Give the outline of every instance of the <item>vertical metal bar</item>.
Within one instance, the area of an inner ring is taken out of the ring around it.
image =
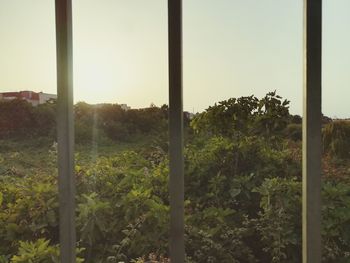
[[[76,244],[75,221],[75,189],[74,166],[74,135],[73,104],[73,78],[72,45],[72,9],[71,0],[55,0],[56,22],[56,40],[57,62],[57,95],[58,93],[57,108],[58,113],[57,118],[58,148],[58,176],[59,198],[59,215],[60,249],[60,261],[63,263],[73,263],[76,261],[75,248]]]
[[[172,263],[183,263],[185,259],[184,230],[184,169],[183,146],[183,117],[182,72],[182,0],[168,0],[168,25],[169,71],[169,127],[170,145],[169,149],[170,167],[170,181],[169,185],[170,197],[170,257]]]
[[[322,30],[322,0],[304,0],[304,82],[303,137],[303,233],[303,263],[321,263],[321,64]]]

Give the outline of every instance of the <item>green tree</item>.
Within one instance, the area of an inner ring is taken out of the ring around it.
[[[0,101],[0,137],[17,136],[23,136],[30,135],[30,131],[35,127],[35,123],[33,111],[33,106],[25,100],[18,99],[8,101]]]
[[[191,125],[194,130],[198,132],[208,132],[213,135],[219,135],[232,138],[241,138],[242,135],[256,135],[268,137],[279,134],[284,130],[288,123],[289,115],[289,101],[283,99],[275,92],[269,92],[265,97],[260,100],[253,95],[248,97],[232,98],[228,100],[222,101],[207,109],[202,113],[198,115],[192,120]]]

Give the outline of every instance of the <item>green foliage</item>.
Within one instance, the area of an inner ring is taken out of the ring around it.
[[[23,241],[19,241],[19,246],[17,255],[14,255],[11,259],[11,263],[57,263],[61,262],[60,259],[60,253],[58,245],[50,245],[50,240],[39,239],[34,242]],[[85,261],[81,258],[77,257],[76,260],[77,263],[82,263]],[[84,249],[77,249],[77,254],[78,254]]]
[[[275,256],[270,254],[261,247],[262,241],[258,246],[254,240],[263,240],[263,233],[268,235],[269,231],[264,232],[259,230],[258,225],[263,223],[258,220],[263,207],[258,206],[263,194],[256,190],[269,178],[290,177],[297,176],[300,172],[300,163],[291,157],[291,151],[283,146],[279,146],[279,149],[275,149],[275,144],[255,136],[247,137],[243,136],[237,141],[228,138],[218,137],[197,141],[187,148],[185,158],[186,175],[185,179],[186,195],[188,202],[186,208],[192,214],[188,218],[188,245],[191,252],[190,257],[196,262],[254,262],[259,258],[266,258],[267,263]],[[272,218],[277,219],[273,214],[269,216],[273,224]],[[213,257],[210,259],[205,258],[209,253]]]
[[[1,255],[0,256],[0,263],[9,263],[9,257],[11,256]]]
[[[197,203],[208,205],[229,205],[241,210],[243,207],[249,214],[256,210],[258,202],[256,199],[256,195],[251,193],[251,190],[262,183],[265,178],[298,176],[300,169],[300,163],[296,160],[291,159],[290,149],[274,149],[269,143],[258,137],[253,136],[251,137],[242,137],[240,141],[234,142],[228,138],[218,137],[214,137],[209,140],[187,147],[186,154],[185,165],[187,174],[185,183],[186,191],[194,197],[198,198]],[[239,198],[235,201],[233,198]]]
[[[263,251],[269,254],[271,258],[271,262],[301,262],[301,183],[294,179],[273,178],[271,179],[266,179],[261,186],[257,187],[254,191],[260,194],[261,198],[260,205],[262,209],[259,213],[255,226],[257,230],[260,234],[263,245]]]
[[[287,126],[285,130],[285,136],[290,139],[294,141],[301,141],[302,139],[302,125],[300,124],[296,124],[292,123],[288,125]]]
[[[214,135],[218,135],[233,138],[238,137],[242,134],[249,135],[259,134],[267,137],[276,135],[283,131],[288,123],[289,111],[289,101],[283,99],[274,92],[270,92],[265,97],[260,100],[252,95],[247,97],[233,98],[218,103],[208,108],[202,113],[198,115],[192,120],[191,125],[196,132],[209,132]]]
[[[54,178],[49,175],[36,175],[20,178],[11,178],[11,176],[6,176],[0,177],[1,182],[0,187],[0,191],[3,197],[2,208],[0,212],[0,240],[3,240],[0,244],[0,250],[6,250],[10,252],[16,250],[17,243],[12,241],[21,239],[30,240],[37,238],[43,237],[56,239],[58,232],[57,212],[58,207],[57,196],[57,187]]]
[[[35,242],[26,242],[20,241],[19,243],[20,245],[18,250],[18,254],[12,257],[11,262],[16,263],[22,263],[20,262],[27,263],[59,263],[59,250],[58,246],[50,246],[48,240],[43,239],[39,239]]]
[[[222,101],[215,105],[210,107],[204,112],[198,115],[192,120],[191,125],[193,129],[200,132],[203,131],[209,131],[213,134],[221,135],[231,137],[238,132],[247,133],[251,127],[254,121],[255,117],[257,113],[259,102],[257,98],[253,96],[248,97],[232,98],[226,101]]]
[[[223,101],[195,117],[191,123],[194,130],[187,133],[187,142],[184,153],[185,165],[185,216],[186,262],[275,262],[292,263],[301,262],[301,157],[300,140],[301,132],[300,117],[288,115],[288,102],[272,92],[259,100],[253,96]],[[78,254],[88,263],[119,262],[155,262],[168,263],[169,217],[169,163],[167,153],[167,106],[125,111],[118,105],[106,104],[94,106],[79,102],[75,107],[77,148],[75,172],[77,189],[76,223]],[[19,262],[58,262],[58,212],[56,163],[57,153],[52,139],[44,137],[36,140],[16,140],[0,141],[0,263]],[[349,262],[350,232],[350,187],[345,179],[332,180],[326,177],[323,184],[323,260],[330,263]],[[347,156],[341,147],[346,147],[347,125],[333,122],[325,126],[323,136],[326,152],[340,154],[343,159]],[[29,107],[34,120],[49,122],[40,124],[43,128],[41,135],[51,136],[55,105],[49,104],[34,109]],[[101,147],[101,141],[110,143],[109,147]],[[128,142],[114,144],[112,140]],[[84,144],[92,145],[88,151]],[[134,138],[143,138],[142,143]]]
[[[35,130],[35,134],[41,136],[47,136],[51,138],[56,138],[56,100],[49,100],[47,103],[38,105],[37,107],[33,107],[33,115],[35,125],[34,130]]]
[[[350,121],[332,121],[324,126],[322,131],[323,139],[323,143],[324,151],[331,154],[332,156],[340,158],[350,158],[350,139],[349,141],[350,133]]]
[[[147,258],[146,256],[145,256],[137,258],[136,260],[132,260],[131,263],[145,263],[149,262],[156,263],[170,263],[170,259],[165,257],[162,255],[158,256],[158,255],[154,253],[150,253]]]
[[[107,226],[106,215],[109,215],[108,210],[109,212],[110,207],[109,203],[98,200],[96,193],[92,193],[88,195],[86,194],[81,195],[82,201],[78,205],[78,214],[77,219],[78,229],[80,233],[81,237],[80,236],[81,245],[87,248],[87,260],[89,261],[92,256],[91,254],[94,245],[100,243],[106,238],[106,233],[110,230]]]
[[[276,91],[265,94],[267,95],[259,101],[258,113],[257,115],[256,126],[254,129],[257,134],[268,136],[272,136],[278,134],[283,131],[288,123],[289,115],[289,100],[282,100],[282,97],[276,94]]]
[[[258,262],[253,253],[252,246],[248,240],[252,236],[252,232],[249,226],[249,221],[247,217],[241,215],[232,209],[216,208],[212,206],[203,210],[196,209],[187,219],[186,224],[186,245],[188,258],[194,262]]]
[[[33,108],[29,103],[23,100],[18,99],[10,101],[0,101],[0,138],[7,138],[12,135],[19,137],[20,136],[25,136],[27,132],[35,127]]]
[[[165,105],[158,107],[152,104],[149,108],[124,110],[119,104],[105,104],[91,105],[83,102],[79,102],[74,106],[75,118],[75,138],[77,143],[88,143],[92,141],[99,142],[106,142],[106,137],[113,140],[120,141],[127,141],[132,140],[135,136],[158,133],[164,133],[167,127],[168,107]],[[46,103],[34,107],[29,103],[24,100],[19,99],[10,101],[0,101],[0,138],[26,138],[36,136],[40,136],[49,137],[55,140],[56,134],[56,100],[51,100]]]
[[[116,156],[108,158],[100,158],[88,168],[77,167],[80,175],[78,182],[78,192],[82,194],[79,199],[77,224],[79,231],[79,238],[83,247],[86,247],[85,256],[89,262],[103,261],[107,258],[121,261],[139,257],[141,255],[146,255],[152,251],[166,252],[166,245],[169,217],[167,186],[167,169],[166,160],[159,162],[157,155],[157,161],[151,161],[132,151],[126,151]]]
[[[87,142],[96,140],[100,140],[99,136],[103,137],[104,135],[113,140],[120,141],[128,141],[139,134],[145,135],[143,134],[161,133],[166,129],[167,121],[167,108],[163,106],[161,108],[151,105],[151,107],[143,109],[137,109],[123,110],[119,104],[110,104],[90,105],[82,102],[75,104],[76,128],[76,138],[78,142]]]
[[[347,183],[337,182],[326,182],[323,187],[322,197],[323,201],[323,205],[322,214],[323,218],[322,222],[323,226],[323,231],[322,235],[324,248],[323,259],[326,262],[334,263],[339,262],[349,262],[350,258],[350,187]]]

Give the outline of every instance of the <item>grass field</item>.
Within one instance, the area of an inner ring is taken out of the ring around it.
[[[5,174],[12,174],[21,176],[34,174],[35,173],[57,173],[57,149],[55,145],[55,141],[48,138],[42,137],[43,138],[27,139],[18,139],[0,140],[0,175]],[[152,138],[139,138],[129,142],[121,142],[107,141],[98,144],[94,143],[78,144],[75,145],[75,152],[76,158],[81,163],[88,164],[95,161],[99,157],[111,157],[124,151],[131,150],[138,152],[143,151],[152,144]]]

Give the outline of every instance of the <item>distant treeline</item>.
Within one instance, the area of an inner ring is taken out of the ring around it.
[[[117,140],[126,141],[137,135],[153,134],[167,131],[168,119],[168,106],[166,105],[159,107],[152,105],[148,108],[123,110],[119,104],[105,104],[91,105],[84,102],[80,102],[74,105],[75,121],[75,133],[77,142],[84,142],[106,138]],[[24,100],[17,99],[9,101],[0,101],[0,139],[38,136],[42,136],[56,138],[56,101],[52,100],[46,103],[34,107],[29,103]],[[189,124],[188,114],[184,114],[185,123]]]
[[[273,91],[260,100],[253,96],[228,99],[212,106],[203,112],[198,114],[191,120],[188,113],[184,113],[184,119],[185,127],[192,133],[199,129],[212,133],[216,133],[226,136],[231,136],[246,132],[257,135],[280,137],[297,141],[302,140],[302,118],[298,115],[290,115],[289,110],[289,101],[284,100]],[[153,135],[166,140],[168,121],[168,106],[164,104],[160,108],[152,104],[149,108],[124,110],[119,104],[104,104],[92,105],[84,102],[80,102],[74,105],[75,121],[75,138],[77,143],[106,140],[128,141],[138,136]],[[24,100],[17,99],[9,101],[0,101],[0,139],[15,138],[29,138],[34,136],[49,137],[56,140],[56,100],[51,100],[35,107]],[[350,156],[350,143],[348,139],[350,135],[350,120],[333,120],[323,115],[322,121],[323,125],[322,132],[324,150],[343,157]]]
[[[0,101],[0,138],[24,137],[35,136],[55,136],[55,132],[54,128],[56,124],[56,104],[54,100],[50,101],[47,103],[34,107],[26,101],[21,99],[17,99],[9,101]]]

